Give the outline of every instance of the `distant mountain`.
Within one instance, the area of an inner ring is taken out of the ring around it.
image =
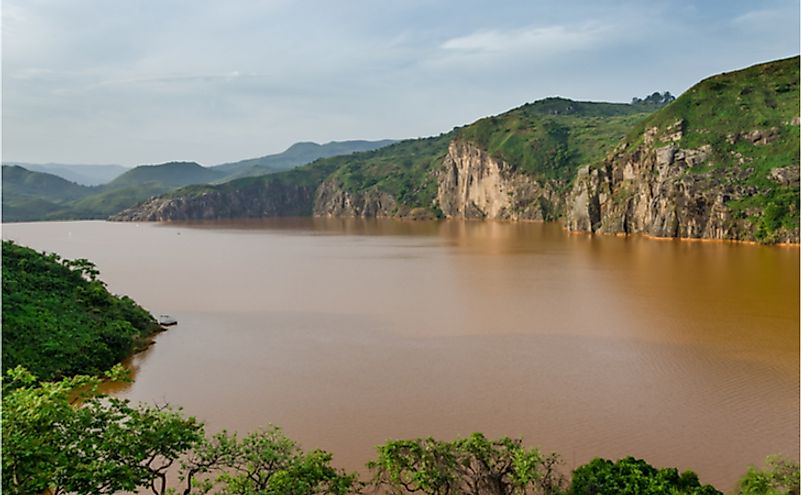
[[[318,159],[375,150],[397,142],[393,140],[368,141],[362,140],[351,140],[349,141],[333,141],[322,145],[314,142],[303,142],[295,143],[283,152],[245,160],[223,164],[212,167],[212,169],[222,171],[226,174],[225,180],[242,177],[263,175],[288,170],[292,168],[310,163]]]
[[[129,169],[120,165],[91,165],[69,164],[56,164],[52,163],[42,164],[37,164],[18,162],[7,162],[3,165],[17,165],[34,172],[40,172],[52,174],[81,185],[92,186],[104,184],[109,182]]]
[[[152,165],[141,165],[127,171],[106,185],[106,189],[118,189],[126,187],[148,184],[160,185],[168,189],[193,184],[205,184],[224,177],[225,173],[210,168],[204,167],[194,162],[169,162],[164,164]]]
[[[71,182],[52,174],[30,171],[22,167],[14,165],[2,165],[2,213],[3,221],[23,221],[44,218],[62,208],[64,203],[82,198],[92,193],[94,189]]]
[[[184,186],[223,183],[232,178],[267,174],[288,169],[311,162],[319,158],[375,149],[394,142],[389,140],[379,141],[356,141],[334,142],[323,145],[307,142],[295,144],[283,153],[212,167],[204,167],[194,162],[172,162],[154,165],[143,165],[128,169],[116,166],[97,166],[109,173],[124,171],[105,184],[89,187],[68,181],[54,173],[38,172],[14,165],[3,166],[2,217],[3,222],[22,221],[106,218],[150,198]],[[40,169],[54,168],[63,173],[80,171],[95,166],[49,165],[33,165]]]

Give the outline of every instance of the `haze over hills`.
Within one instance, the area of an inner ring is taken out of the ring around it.
[[[194,162],[172,162],[154,165],[142,165],[130,169],[119,166],[98,166],[98,173],[92,178],[109,177],[114,173],[113,180],[94,187],[88,187],[59,175],[71,177],[86,169],[85,175],[92,175],[92,165],[28,165],[33,168],[54,169],[54,173],[38,172],[19,166],[3,165],[3,221],[21,221],[105,218],[152,197],[185,185],[196,184],[221,183],[232,178],[266,174],[308,163],[318,158],[375,149],[391,144],[392,140],[377,141],[353,141],[333,142],[322,145],[309,142],[297,143],[282,153],[211,167],[204,167]]]
[[[561,98],[551,98],[523,106],[436,137],[404,141],[373,152],[322,160],[289,172],[236,180],[217,186],[188,186],[116,215],[117,220],[174,220],[299,215],[432,218],[438,217],[522,220],[561,220],[572,230],[594,232],[646,233],[654,236],[749,240],[765,242],[798,242],[799,234],[799,57],[793,57],[707,78],[649,117],[655,106],[576,102]]]

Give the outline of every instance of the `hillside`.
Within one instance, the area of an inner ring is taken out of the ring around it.
[[[345,216],[395,216],[421,218],[440,217],[449,213],[442,210],[438,198],[443,162],[449,154],[449,142],[464,141],[482,143],[498,155],[514,160],[518,157],[520,171],[534,177],[555,179],[561,189],[567,189],[570,175],[583,161],[599,159],[637,122],[647,116],[654,106],[582,102],[558,98],[551,98],[523,106],[500,115],[479,120],[475,123],[436,137],[406,140],[374,151],[320,160],[295,170],[293,175],[276,174],[266,177],[234,180],[224,186],[182,189],[118,215],[118,219],[160,220],[171,219],[252,217],[273,214],[257,205],[248,203],[244,190],[256,197],[265,198],[268,190],[274,191],[277,183],[290,183],[301,176],[315,192],[292,198],[302,203],[292,204],[286,212],[278,209],[276,214],[301,211],[316,215]]]
[[[127,297],[120,297],[110,294],[99,279],[93,265],[85,260],[62,260],[54,255],[45,255],[7,241],[2,242],[2,364],[3,372],[19,365],[24,366],[40,379],[49,380],[81,373],[93,374],[106,370],[133,352],[143,339],[158,328],[152,316]]]
[[[318,159],[367,151],[371,151],[392,144],[394,140],[367,141],[357,140],[339,142],[335,141],[324,144],[320,144],[312,142],[301,142],[293,144],[284,152],[241,161],[223,164],[211,167],[214,170],[225,172],[225,180],[250,176],[256,176],[288,170],[292,168],[310,163]]]
[[[169,162],[164,164],[152,165],[141,165],[127,171],[106,185],[105,190],[121,189],[126,187],[152,184],[168,189],[193,184],[209,183],[226,175],[219,171],[204,167],[194,162]]]
[[[692,87],[674,102],[633,128],[615,152],[602,162],[582,171],[576,190],[576,207],[569,216],[567,225],[576,230],[607,232],[641,232],[657,236],[755,240],[763,242],[799,242],[799,57],[794,57],[710,77]]]
[[[51,174],[30,171],[22,167],[14,165],[2,165],[2,221],[24,221],[45,218],[54,213],[60,211],[65,203],[82,198],[93,193],[94,189],[71,182]]]
[[[94,186],[106,184],[129,169],[120,165],[91,165],[69,164],[59,164],[51,163],[43,164],[8,162],[2,165],[18,165],[30,171],[48,173],[78,184],[86,186]]]
[[[178,190],[115,216],[119,220],[171,220],[265,216],[306,213],[322,216],[388,216],[418,218],[444,217],[519,220],[559,220],[572,230],[592,232],[643,233],[656,236],[748,240],[764,242],[798,242],[799,98],[799,58],[793,57],[706,79],[666,106],[581,102],[556,97],[537,101],[435,137],[404,141],[373,152],[319,161],[297,170],[297,174],[233,181],[225,186]],[[304,194],[297,195],[296,179],[304,181]],[[261,198],[257,205],[249,202],[250,198]]]

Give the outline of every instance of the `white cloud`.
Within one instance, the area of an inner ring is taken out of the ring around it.
[[[562,25],[544,26],[531,26],[526,28],[503,31],[497,30],[482,30],[463,36],[452,38],[444,42],[441,46],[443,50],[455,52],[470,53],[508,53],[533,50],[544,53],[558,53],[591,47],[611,34],[610,27],[595,23],[589,23],[581,26],[566,26]]]

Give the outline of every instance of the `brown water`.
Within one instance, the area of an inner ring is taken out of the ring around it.
[[[357,469],[373,456],[375,446],[387,439],[433,435],[445,440],[479,430],[493,436],[523,436],[529,444],[563,454],[566,470],[595,456],[615,458],[631,453],[654,464],[696,469],[702,480],[728,490],[746,467],[775,452],[799,458],[799,249],[789,248],[568,235],[555,225],[464,222],[420,223],[385,221],[298,219],[249,222],[179,225],[78,222],[3,225],[3,238],[70,257],[94,259],[112,291],[129,295],[155,313],[172,313],[181,324],[158,337],[155,346],[132,360],[136,382],[118,393],[133,400],[171,402],[204,420],[212,431],[224,428],[247,431],[272,422],[306,446],[332,450],[339,465]]]

